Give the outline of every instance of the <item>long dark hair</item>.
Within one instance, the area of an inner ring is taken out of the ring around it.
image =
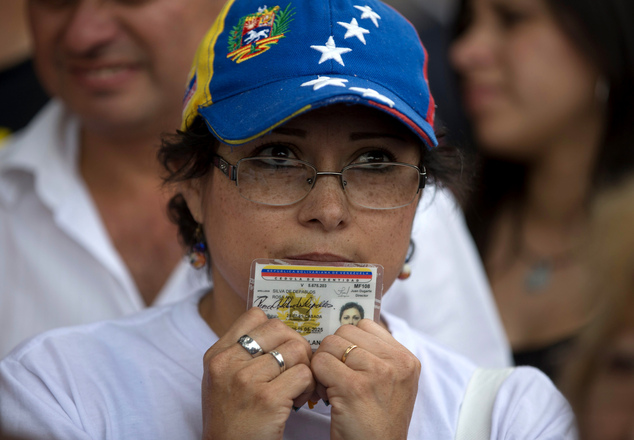
[[[598,69],[610,88],[606,109],[606,125],[597,159],[592,175],[593,194],[588,194],[589,200],[596,191],[620,182],[634,167],[634,49],[634,0],[545,0],[563,29],[577,46]],[[485,256],[490,236],[490,229],[500,207],[511,201],[520,201],[524,194],[527,171],[526,165],[480,154],[473,191],[465,207],[466,219],[481,255]],[[459,36],[469,26],[471,13],[468,0],[463,0],[455,29],[455,37]]]
[[[212,159],[219,145],[218,141],[210,132],[202,118],[197,117],[186,131],[179,131],[174,134],[163,136],[162,144],[158,153],[158,158],[166,172],[164,179],[165,184],[185,181],[193,179],[206,178],[212,170]],[[466,192],[470,175],[465,171],[466,167],[461,153],[457,148],[443,145],[430,150],[422,146],[421,165],[425,166],[428,177],[428,184],[433,184],[439,187],[447,187],[459,195]],[[178,225],[180,238],[183,245],[190,248],[205,236],[196,235],[201,233],[198,224],[192,216],[184,198],[181,194],[176,194],[170,201],[168,205],[168,213],[171,220]]]

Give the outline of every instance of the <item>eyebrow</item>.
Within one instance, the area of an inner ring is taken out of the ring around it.
[[[278,127],[274,129],[273,128],[272,133],[293,136],[303,138],[307,138],[307,131],[304,130],[285,127]]]

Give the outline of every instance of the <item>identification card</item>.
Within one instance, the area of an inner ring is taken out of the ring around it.
[[[277,318],[306,338],[314,351],[318,348],[324,337],[334,333],[339,326],[346,324],[356,325],[360,319],[367,318],[379,322],[382,291],[383,266],[375,264],[332,263],[322,266],[312,261],[257,259],[252,262],[247,308],[258,307],[264,311],[269,318]]]

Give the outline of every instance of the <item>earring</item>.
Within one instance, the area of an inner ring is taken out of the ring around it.
[[[188,255],[190,265],[196,269],[200,269],[204,267],[207,263],[206,250],[206,244],[205,244],[202,232],[201,225],[198,225],[195,232],[195,244],[193,244]]]
[[[404,263],[401,271],[398,276],[399,281],[400,280],[405,280],[409,278],[411,274],[411,267],[407,262],[405,263]]]
[[[409,278],[411,274],[411,267],[409,263],[414,254],[415,250],[415,244],[411,238],[406,258],[401,271],[397,278],[400,280],[405,280]]]

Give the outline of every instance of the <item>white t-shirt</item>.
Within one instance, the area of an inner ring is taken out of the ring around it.
[[[0,424],[6,431],[32,439],[200,439],[202,422],[200,396],[204,352],[218,339],[198,314],[199,293],[177,304],[149,309],[130,317],[83,326],[53,330],[21,345],[0,363]],[[422,366],[417,399],[409,431],[409,439],[453,439],[462,397],[475,366],[468,360],[446,350],[412,329],[399,318],[387,315],[386,320],[394,336],[420,359]],[[547,378],[537,370],[525,367],[516,369],[500,388],[494,407],[492,421],[494,439],[558,439],[573,438],[571,411],[566,401]],[[305,407],[290,415],[285,434],[286,439],[327,439],[329,435],[329,408],[320,403],[312,410]]]
[[[0,358],[19,342],[40,332],[61,326],[75,325],[123,316],[144,309],[144,303],[125,264],[112,243],[78,169],[79,141],[79,121],[68,113],[59,101],[52,100],[24,131],[17,133],[0,153]],[[436,191],[431,186],[426,188],[415,219],[412,234],[417,247],[412,262],[412,275],[407,281],[396,281],[383,299],[383,308],[409,321],[411,325],[483,366],[505,366],[510,364],[510,352],[482,266],[459,209],[448,192]],[[156,306],[181,299],[183,295],[209,283],[203,271],[194,271],[183,261],[175,270],[155,301]]]
[[[444,344],[483,367],[504,367],[512,364],[510,348],[504,332],[483,266],[461,210],[449,191],[436,189],[432,186],[427,186],[418,208],[411,236],[415,246],[415,251],[411,260],[412,274],[406,281],[396,280],[390,289],[383,297],[381,309],[404,319],[412,327]]]

